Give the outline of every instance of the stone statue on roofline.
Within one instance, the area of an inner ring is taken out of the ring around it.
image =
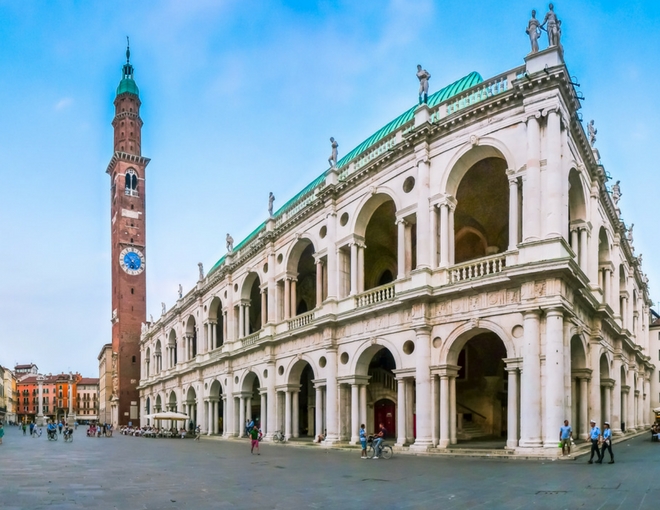
[[[164,315],[165,315],[166,311],[166,304],[163,302],[161,302],[161,307],[162,309],[161,314]]]
[[[338,160],[338,144],[334,138],[330,137],[331,146],[332,148],[331,155],[328,159],[331,168],[335,168]]]
[[[588,123],[587,128],[588,134],[591,147],[594,147],[596,141],[597,129],[595,128],[595,124],[593,119]]]
[[[179,284],[178,287],[178,299],[182,299],[183,289],[181,284]]]
[[[629,228],[628,228],[626,237],[628,241],[631,245],[632,247],[633,239],[633,233],[634,223],[632,223]]]
[[[274,216],[273,215],[273,208],[275,197],[273,193],[271,192],[269,192],[268,205],[268,212],[270,217]]]
[[[429,84],[428,82],[431,77],[430,73],[427,70],[423,69],[421,65],[417,65],[417,71],[416,75],[420,83],[419,92],[419,104],[427,104],[428,96]]]
[[[204,278],[204,271],[203,264],[202,262],[198,262],[199,277],[199,281],[202,281]]]
[[[234,240],[233,240],[232,236],[228,233],[227,232],[226,239],[226,243],[227,251],[228,253],[232,253],[233,251]]]
[[[617,205],[622,195],[620,187],[620,181],[618,180],[612,187],[611,193],[614,204]]]
[[[154,319],[152,314],[150,314],[150,322],[153,323],[154,323]]]
[[[539,52],[538,39],[541,35],[540,22],[536,18],[536,10],[532,10],[532,16],[528,23],[526,31],[530,39],[531,47],[531,54]]]
[[[540,28],[545,29],[548,35],[548,43],[549,47],[560,46],[560,35],[561,37],[560,27],[561,23],[558,19],[556,14],[554,11],[554,6],[551,2],[549,5],[549,10],[546,14],[543,22],[540,26]]]

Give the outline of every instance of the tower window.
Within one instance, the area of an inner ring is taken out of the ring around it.
[[[138,177],[136,173],[133,169],[129,169],[126,174],[125,179],[125,194],[131,196],[137,196]]]
[[[136,363],[136,356],[132,356],[132,363]]]
[[[135,209],[134,208],[134,206],[132,203],[131,205],[131,210]]]
[[[131,294],[134,294],[134,288],[131,288]]]

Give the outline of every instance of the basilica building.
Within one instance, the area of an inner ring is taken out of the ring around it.
[[[382,422],[395,445],[421,451],[450,448],[459,441],[489,438],[515,454],[557,455],[558,430],[564,419],[570,420],[576,437],[586,438],[590,420],[609,421],[615,434],[630,433],[651,425],[651,380],[657,378],[650,356],[650,299],[646,280],[619,208],[620,188],[613,186],[579,114],[581,96],[567,70],[560,45],[528,54],[523,65],[486,80],[474,72],[428,96],[379,130],[329,168],[236,245],[228,238],[227,253],[159,319],[143,324],[139,345],[139,412],[145,426],[151,413],[168,410],[183,412],[207,435],[242,436],[246,420],[257,419],[268,441],[279,430],[289,439],[325,434],[324,444],[357,443],[361,423],[371,432]],[[142,172],[126,159],[126,172]]]

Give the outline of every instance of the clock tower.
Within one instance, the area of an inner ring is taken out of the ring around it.
[[[150,159],[141,156],[141,130],[143,123],[139,114],[140,104],[139,91],[133,77],[134,69],[130,62],[130,48],[127,47],[125,64],[114,102],[115,114],[112,124],[114,131],[114,153],[106,171],[110,177],[111,225],[112,322],[112,395],[111,399],[112,421],[113,425],[123,425],[129,422],[139,423],[139,404],[140,354],[139,345],[142,323],[146,321],[146,274],[145,267],[146,245],[145,218],[145,171]]]

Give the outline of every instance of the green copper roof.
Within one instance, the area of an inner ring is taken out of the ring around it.
[[[338,168],[345,166],[357,157],[397,130],[403,125],[413,120],[415,111],[419,105],[415,105],[376,132],[340,159],[337,163]],[[484,81],[478,72],[472,72],[466,76],[434,93],[428,97],[428,106],[432,108],[452,97]],[[323,183],[329,170],[327,170],[318,177],[301,191],[288,201],[273,214],[273,218],[278,218],[299,200]],[[235,253],[259,235],[267,223],[263,222],[243,240],[233,248]],[[222,265],[225,260],[226,254],[209,270],[209,275]],[[128,80],[121,80],[120,89],[123,83]],[[137,94],[137,87],[131,79],[134,86]]]
[[[139,96],[139,90],[135,82],[132,78],[126,78],[122,79],[117,89],[117,95],[125,93],[131,93],[135,95]]]

